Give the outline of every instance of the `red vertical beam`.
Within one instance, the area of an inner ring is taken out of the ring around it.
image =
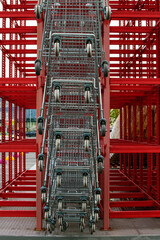
[[[9,141],[12,141],[12,104],[13,103],[9,102]],[[9,152],[9,182],[11,182],[12,178],[12,152]]]
[[[142,100],[140,100],[139,107],[139,131],[140,141],[144,140],[143,139],[143,109]],[[140,168],[140,176],[139,180],[140,178],[140,183],[139,183],[141,187],[143,184],[143,154],[139,154]]]
[[[2,77],[5,78],[6,72],[6,58],[5,49],[2,45]],[[2,20],[2,28],[6,28],[6,20],[4,17]],[[2,34],[2,40],[5,40],[6,38],[6,34]],[[5,8],[3,4],[3,11],[5,11]]]
[[[147,107],[147,142],[150,143],[151,141],[151,133],[152,129],[151,122],[152,115],[151,104],[151,97],[149,97],[149,99]],[[151,166],[152,160],[152,155],[153,154],[149,153],[147,155],[147,189],[149,194],[151,190],[152,178],[152,164]]]
[[[127,115],[126,106],[124,106],[124,139],[127,140]],[[124,167],[123,165],[124,170],[123,168],[125,174],[127,174],[127,155],[125,152],[123,155],[124,161],[123,160],[124,163]]]
[[[17,69],[17,65],[15,62],[15,66],[14,77],[17,78],[17,71],[18,73]],[[15,34],[15,40],[18,40],[18,34]],[[15,5],[18,5],[18,0],[15,0]],[[17,50],[17,45],[16,46],[15,44],[14,49]],[[15,22],[15,26],[17,26],[18,25],[16,21]],[[15,57],[17,57],[17,54],[15,54]],[[16,154],[16,156],[17,156],[17,155]]]
[[[16,142],[17,138],[17,106],[15,103],[14,108],[14,139]],[[14,176],[16,179],[17,175],[17,152],[14,152]]]
[[[2,142],[5,142],[5,100],[6,99],[2,98],[2,104],[1,102],[2,106],[1,105],[2,116],[1,114],[2,118],[1,121],[2,121],[1,125],[2,131],[1,138],[2,136]],[[5,186],[6,180],[6,175],[5,158],[5,154],[3,151],[2,156],[2,188],[6,187]],[[6,74],[6,57],[5,50],[2,46],[2,77],[5,78]],[[2,19],[2,27],[5,28],[6,26],[6,19]],[[2,34],[2,40],[5,40],[6,39],[6,35],[4,34]],[[5,8],[3,4],[3,11],[5,11]]]
[[[38,161],[37,157],[40,152],[41,148],[42,138],[42,136],[38,134],[38,130],[37,132],[36,143],[37,143],[36,160],[37,158],[36,165],[36,230],[41,230],[42,228],[42,209],[41,194],[40,187],[41,189],[43,179],[42,176],[42,172],[39,171],[38,166]],[[43,90],[41,84],[41,77],[42,76],[38,77],[37,88],[36,100],[37,118],[39,117],[42,100],[43,94]],[[37,37],[38,35],[37,42],[37,50],[41,49],[41,44],[43,33],[43,21],[41,18],[38,22],[37,29]]]
[[[2,133],[1,138],[2,136],[2,142],[5,142],[5,100],[2,96],[1,108],[1,112],[2,118],[1,122],[2,121],[1,125],[2,131],[1,129]],[[2,188],[6,187],[5,186],[6,180],[6,173],[5,158],[5,154],[6,153],[2,152]]]
[[[13,63],[12,59],[9,59],[9,77],[12,78],[12,77],[13,71],[12,73],[13,69]],[[10,17],[10,28],[13,28],[13,21]],[[11,34],[13,33],[9,34],[9,38],[12,42],[13,38],[13,34]],[[9,48],[11,51],[13,49],[13,45],[10,45]],[[13,0],[10,0],[10,4],[13,5]],[[10,11],[12,11],[11,9]]]
[[[19,140],[22,140],[22,107],[19,107]],[[19,174],[23,173],[22,172],[22,152],[20,152],[19,155]]]
[[[12,104],[13,103],[9,102],[9,141],[12,141]],[[12,178],[12,152],[9,152],[9,182],[11,182]],[[13,76],[13,62],[10,58],[9,60],[9,77],[12,78]],[[13,21],[14,20],[10,19],[10,28],[13,28]],[[9,38],[12,42],[13,38],[13,34],[9,34]],[[13,45],[10,45],[9,48],[11,50],[13,49]],[[13,4],[13,0],[10,0],[10,4],[12,5]]]
[[[156,128],[157,144],[160,144],[160,111],[160,87],[157,87],[157,95],[156,112],[157,116],[156,117]],[[157,27],[156,36],[156,55],[157,57],[156,62],[157,66],[156,64],[157,77],[160,77],[160,29],[158,28]],[[160,154],[156,154],[156,159],[157,177],[157,201],[160,201]],[[156,10],[159,11],[160,11],[160,4],[159,0],[156,0]]]
[[[137,179],[137,155],[135,152],[133,155],[133,179],[136,183]],[[136,104],[134,104],[133,107],[133,140],[136,141]]]
[[[122,108],[120,108],[120,139],[122,139]],[[120,152],[120,170],[122,170],[122,155]]]
[[[131,105],[128,105],[128,140],[131,140]],[[128,175],[130,178],[131,170],[131,155],[129,152],[128,157]]]
[[[124,138],[126,141],[127,137],[127,117],[126,110],[126,106],[124,106],[124,119],[123,120],[124,124],[123,129],[124,127]]]
[[[26,137],[26,131],[25,133],[26,125],[26,110],[27,109],[23,108],[23,139],[27,138]],[[26,153],[24,153],[23,156],[23,171],[27,170],[26,169]]]
[[[160,117],[160,87],[158,87],[157,90],[157,96],[156,111],[157,115],[156,118],[156,128],[157,144],[160,144],[160,125],[159,121]],[[156,160],[157,176],[157,201],[160,201],[160,154],[156,154]]]
[[[103,93],[103,99],[104,117],[106,118],[107,122],[107,130],[106,135],[104,139],[105,152],[104,167],[104,195],[103,193],[104,199],[104,220],[103,224],[104,230],[108,230],[109,228],[109,194],[110,196],[109,189],[109,178],[110,170],[109,172],[110,166],[110,92],[109,75],[108,78],[104,79],[106,80]],[[103,43],[103,48],[106,54],[106,58],[109,63],[110,59],[109,54],[110,54],[109,49],[109,44],[110,46],[109,39],[110,28],[109,25],[109,21],[104,21],[103,30],[103,39],[102,37]]]

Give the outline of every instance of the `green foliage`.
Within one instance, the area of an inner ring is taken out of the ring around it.
[[[111,109],[110,112],[110,124],[111,128],[113,125],[120,113],[120,110],[118,109]]]

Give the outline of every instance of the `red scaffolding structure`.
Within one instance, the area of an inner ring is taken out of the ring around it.
[[[104,113],[107,123],[108,132],[105,138],[101,140],[102,152],[105,157],[103,173],[100,177],[100,185],[102,189],[101,216],[104,220],[104,230],[109,229],[109,218],[160,217],[160,126],[159,122],[160,116],[160,6],[159,0],[110,0],[109,4],[112,9],[112,15],[111,22],[103,21],[102,30],[102,39],[107,61],[110,62],[110,73],[108,78],[104,78],[100,75],[101,79]],[[0,206],[36,206],[36,211],[0,210],[0,216],[15,217],[21,216],[32,217],[36,216],[37,230],[42,229],[42,209],[40,189],[42,185],[43,175],[40,171],[26,171],[26,152],[40,152],[42,136],[37,134],[36,141],[25,139],[25,109],[37,109],[38,118],[41,105],[45,80],[45,69],[42,69],[40,77],[35,77],[34,62],[37,57],[37,52],[41,47],[41,43],[43,31],[43,17],[37,21],[34,12],[35,1],[2,0],[1,4],[3,8],[0,15],[1,21],[0,34],[1,66],[0,87],[1,109],[1,134],[0,151],[2,155],[1,174],[2,185],[0,192]],[[110,121],[110,109],[120,109],[120,139],[110,139],[109,125]],[[119,153],[120,169],[110,169],[110,153]],[[6,120],[6,108],[8,108],[9,138],[5,136]],[[33,201],[10,201],[9,198],[33,198]],[[5,161],[6,152],[9,152],[9,161],[7,169]],[[12,121],[14,117],[14,138],[12,138]],[[19,137],[17,133],[17,123],[19,123]],[[14,164],[12,164],[12,153],[14,153]],[[16,158],[18,151],[20,157]]]

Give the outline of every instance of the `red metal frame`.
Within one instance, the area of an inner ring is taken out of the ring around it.
[[[110,203],[110,218],[128,218],[151,217],[158,217],[160,206],[160,171],[159,164],[160,148],[159,135],[160,131],[159,120],[159,109],[160,59],[160,4],[159,0],[154,1],[140,1],[136,0],[130,1],[125,1],[121,0],[116,2],[111,0],[109,1],[112,8],[112,27],[110,27],[110,47],[111,45],[110,69],[111,109],[120,109],[120,139],[111,139],[110,150],[111,153],[119,153],[120,159],[120,169],[110,171],[110,196],[112,201]],[[122,211],[116,211],[114,207],[121,207]],[[137,201],[136,198],[141,199],[141,201]]]
[[[159,85],[160,81],[160,5],[159,0],[154,1],[150,0],[134,0],[130,1],[122,0],[116,1],[110,0],[109,3],[112,9],[112,15],[111,26],[109,26],[109,21],[105,20],[102,27],[102,36],[103,46],[106,53],[106,58],[110,63],[110,74],[108,78],[104,79],[101,74],[102,95],[103,99],[104,115],[107,120],[107,127],[108,131],[106,137],[101,140],[101,146],[102,152],[105,158],[104,165],[104,172],[99,176],[100,184],[102,190],[101,215],[104,219],[104,230],[109,230],[109,218],[130,217],[160,217],[160,127],[159,123],[160,115],[160,89]],[[28,2],[24,0],[20,5],[18,0],[14,1],[11,0],[9,5],[4,1],[1,2],[3,6],[3,10],[0,15],[2,19],[2,27],[0,30],[2,37],[0,49],[2,52],[2,76],[0,76],[0,96],[2,100],[2,118],[1,127],[2,141],[0,144],[0,151],[2,154],[2,188],[0,193],[2,198],[0,202],[0,206],[36,206],[36,211],[32,212],[0,212],[0,216],[36,216],[36,222],[37,230],[41,230],[42,226],[42,209],[40,188],[43,180],[43,175],[39,172],[38,167],[36,172],[26,172],[26,155],[20,152],[36,152],[36,157],[40,150],[42,138],[38,133],[36,141],[25,139],[25,113],[26,109],[37,108],[37,116],[39,116],[43,93],[43,88],[45,80],[45,70],[42,68],[41,75],[37,78],[34,72],[34,62],[37,57],[33,55],[41,48],[41,44],[43,29],[43,18],[37,21],[38,27],[26,25],[28,20],[36,21],[34,11],[34,7],[37,1]],[[110,139],[109,122],[110,117],[109,114],[110,109],[120,109],[120,139]],[[21,197],[23,193],[12,192],[18,190],[23,192],[23,185],[25,191],[29,189],[34,192],[25,197],[35,197],[35,185],[36,187],[36,201],[18,201],[7,201],[8,205],[5,205],[3,198],[8,197]],[[119,153],[119,170],[110,170],[110,153]],[[5,137],[5,102],[9,100],[9,141]],[[6,180],[5,153],[9,151],[9,181]],[[12,139],[12,109],[14,105],[14,139]],[[144,126],[144,112],[147,116],[147,131],[145,135],[143,130]],[[17,135],[17,108],[19,108],[19,139]],[[29,49],[25,46],[37,45],[37,49]],[[149,207],[149,210],[137,210],[136,207],[145,208]],[[12,168],[12,153],[14,153],[14,168]],[[7,17],[10,21],[10,25],[6,27],[6,21]],[[115,207],[121,207],[122,211],[114,211]],[[154,118],[152,108],[157,109]],[[21,153],[18,162],[17,152]],[[128,208],[133,208],[133,211],[126,210]],[[5,38],[9,32],[9,39]],[[5,74],[9,70],[9,77]],[[135,199],[140,197],[141,201]],[[9,64],[5,60],[9,59]],[[10,190],[6,194],[6,189]]]
[[[25,139],[25,117],[26,109],[36,109],[36,89],[37,79],[34,73],[34,62],[36,55],[35,56],[37,43],[37,27],[27,26],[26,21],[31,20],[36,22],[34,10],[35,1],[29,4],[24,0],[22,5],[17,0],[8,2],[4,1],[1,2],[3,9],[0,15],[2,22],[2,28],[0,29],[0,33],[2,33],[2,37],[0,41],[0,49],[2,53],[2,60],[1,58],[2,66],[0,80],[1,115],[1,132],[0,151],[2,155],[2,171],[1,176],[2,182],[2,186],[0,186],[0,206],[11,206],[36,207],[36,171],[26,171],[26,152],[36,152],[36,140]],[[4,208],[0,210],[0,217],[36,217],[36,210],[5,210]],[[6,121],[7,117],[6,106],[8,101],[8,129],[9,137],[7,138],[5,134],[7,128]],[[31,45],[35,45],[35,49],[30,50],[26,47]],[[22,198],[22,200],[18,201],[9,200],[12,198]],[[9,153],[9,159],[6,164],[5,156]],[[31,197],[35,201],[26,201],[26,199]],[[14,130],[12,124],[12,120],[14,117]],[[14,139],[12,136],[12,129],[14,132]],[[12,160],[14,154],[14,165]],[[19,128],[19,135],[16,133]],[[6,197],[8,200],[3,201]],[[8,168],[5,167],[8,163]],[[30,57],[26,56],[27,53]],[[13,117],[12,112],[14,112]]]

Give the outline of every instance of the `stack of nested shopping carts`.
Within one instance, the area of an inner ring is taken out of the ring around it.
[[[102,49],[101,34],[101,25],[102,15],[106,19],[110,19],[111,11],[110,7],[99,0],[45,0],[40,4],[35,5],[36,18],[40,18],[43,10],[44,16],[44,29],[41,49],[35,62],[35,70],[37,75],[40,75],[42,67],[46,73],[46,79],[42,106],[38,123],[38,128],[39,134],[43,134],[43,141],[40,154],[38,156],[39,171],[45,170],[44,184],[41,189],[42,197],[42,202],[45,203],[44,210],[44,214],[47,225],[47,230],[51,232],[56,226],[60,226],[61,231],[65,231],[71,223],[78,223],[81,231],[88,225],[91,233],[95,232],[95,224],[98,220],[99,216],[99,206],[101,198],[101,189],[99,188],[98,173],[103,172],[103,157],[101,154],[99,138],[99,128],[102,136],[105,136],[106,130],[106,121],[103,114],[101,95],[101,86],[99,80],[99,68],[102,68],[104,77],[108,77],[109,65],[105,59],[105,55]],[[47,147],[47,154],[44,152]]]

